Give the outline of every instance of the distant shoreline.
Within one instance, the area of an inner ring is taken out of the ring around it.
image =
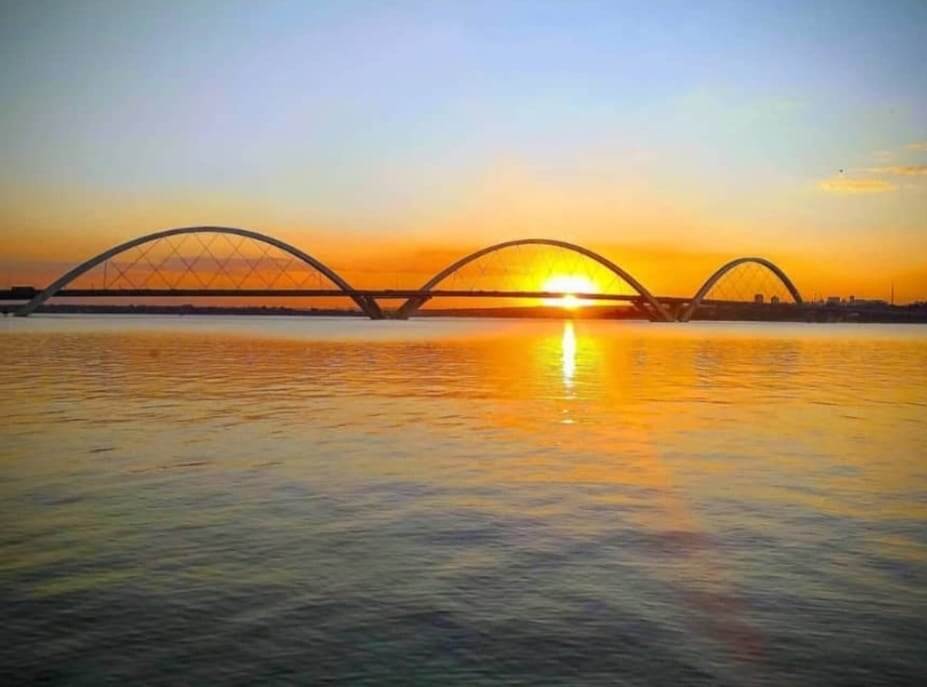
[[[927,324],[927,305],[888,306],[864,308],[818,305],[799,308],[792,304],[756,306],[746,304],[737,306],[704,306],[695,312],[694,321],[741,321],[808,322],[911,323]],[[198,315],[290,316],[295,317],[366,317],[361,311],[338,308],[296,308],[279,306],[140,305],[61,304],[45,304],[36,313],[76,314]],[[647,320],[645,316],[633,308],[608,306],[585,306],[571,311],[557,306],[524,306],[518,307],[422,309],[416,314],[416,318],[440,317],[481,318],[577,319]],[[12,315],[18,306],[13,304],[3,304],[0,309],[4,316]]]

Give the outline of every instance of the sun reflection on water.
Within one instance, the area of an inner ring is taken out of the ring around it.
[[[564,327],[561,340],[562,360],[562,371],[564,386],[568,389],[572,389],[575,372],[576,362],[576,341],[574,325],[572,321],[568,320],[564,322]]]
[[[881,329],[815,329],[715,323],[679,327],[588,320],[375,322],[297,318],[207,318],[19,319],[0,335],[0,413],[10,431],[0,432],[0,513],[5,593],[16,595],[12,623],[35,641],[67,642],[74,632],[70,600],[80,595],[100,651],[122,650],[127,631],[140,641],[161,641],[168,622],[177,656],[212,651],[208,638],[224,631],[206,624],[191,635],[184,619],[203,604],[223,603],[222,614],[243,618],[242,632],[263,633],[267,599],[281,598],[279,616],[301,620],[312,597],[352,610],[358,599],[389,600],[332,620],[323,642],[309,635],[297,639],[328,654],[395,634],[408,643],[405,656],[433,665],[434,636],[421,632],[423,618],[441,620],[432,633],[472,626],[511,652],[498,659],[524,665],[491,620],[503,599],[512,621],[531,628],[541,613],[553,620],[523,646],[573,633],[585,643],[564,645],[568,660],[605,655],[614,645],[614,627],[655,628],[628,649],[661,664],[676,654],[658,640],[678,636],[679,649],[732,672],[731,684],[816,683],[816,675],[781,675],[779,666],[856,649],[903,654],[886,668],[921,664],[918,638],[895,639],[894,627],[917,628],[927,552],[916,536],[925,526],[923,390],[927,384],[924,340]],[[824,594],[828,600],[820,616],[795,616],[795,607],[812,608]],[[855,633],[821,632],[835,618]],[[86,646],[62,658],[81,666]],[[454,608],[453,615],[423,613],[422,608]],[[126,628],[121,616],[150,619]],[[190,667],[212,675],[209,662]],[[134,609],[137,598],[158,602]]]

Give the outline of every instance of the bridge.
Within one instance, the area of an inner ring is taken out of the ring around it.
[[[701,307],[786,304],[801,306],[804,302],[794,283],[776,264],[762,257],[740,257],[725,263],[707,278],[692,296],[656,296],[616,262],[581,245],[553,239],[529,238],[497,243],[458,258],[417,288],[357,288],[316,257],[278,238],[246,229],[211,225],[170,229],[141,236],[103,251],[76,266],[43,288],[15,287],[0,291],[0,301],[20,301],[13,314],[27,317],[53,298],[108,299],[292,298],[307,299],[349,298],[361,313],[373,319],[405,319],[414,316],[432,299],[500,299],[539,300],[547,304],[626,303],[652,321],[689,321]],[[385,309],[383,303],[399,301],[397,307]]]

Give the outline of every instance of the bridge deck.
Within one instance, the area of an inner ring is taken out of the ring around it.
[[[629,301],[639,300],[641,296],[626,294],[603,294],[599,293],[581,294],[547,291],[449,290],[438,289],[427,291],[416,289],[355,289],[349,290],[331,289],[161,289],[63,289],[56,294],[55,298],[80,297],[84,298],[115,297],[304,297],[339,297],[362,296],[383,299],[406,299],[414,297],[497,298],[561,298],[569,295],[588,300],[606,300]],[[0,300],[22,300],[31,298],[40,291],[36,289],[29,291],[21,287],[16,289],[0,290]]]
[[[426,291],[418,289],[355,289],[348,291],[337,289],[263,289],[62,289],[54,298],[127,298],[164,297],[180,298],[233,297],[253,298],[304,297],[309,298],[361,296],[387,300],[406,300],[410,298],[474,298],[555,299],[572,296],[585,301],[626,302],[640,303],[644,299],[636,294],[581,293],[545,291],[459,290],[437,289]],[[22,301],[31,299],[42,290],[29,287],[17,287],[13,289],[0,290],[0,301]],[[678,305],[692,302],[690,297],[655,296],[658,301],[667,305]],[[755,304],[751,302],[704,299],[703,304]]]

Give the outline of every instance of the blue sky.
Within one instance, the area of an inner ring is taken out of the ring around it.
[[[685,238],[695,251],[763,247],[757,236],[826,254],[833,241],[850,236],[860,256],[878,246],[885,260],[917,271],[910,251],[927,245],[927,175],[918,172],[927,159],[927,83],[927,4],[920,0],[693,2],[386,2],[26,1],[0,1],[0,79],[5,105],[1,112],[0,231],[128,237],[172,223],[277,224],[295,232],[325,229],[416,241],[539,234],[607,243],[620,225],[622,239],[677,244]]]

